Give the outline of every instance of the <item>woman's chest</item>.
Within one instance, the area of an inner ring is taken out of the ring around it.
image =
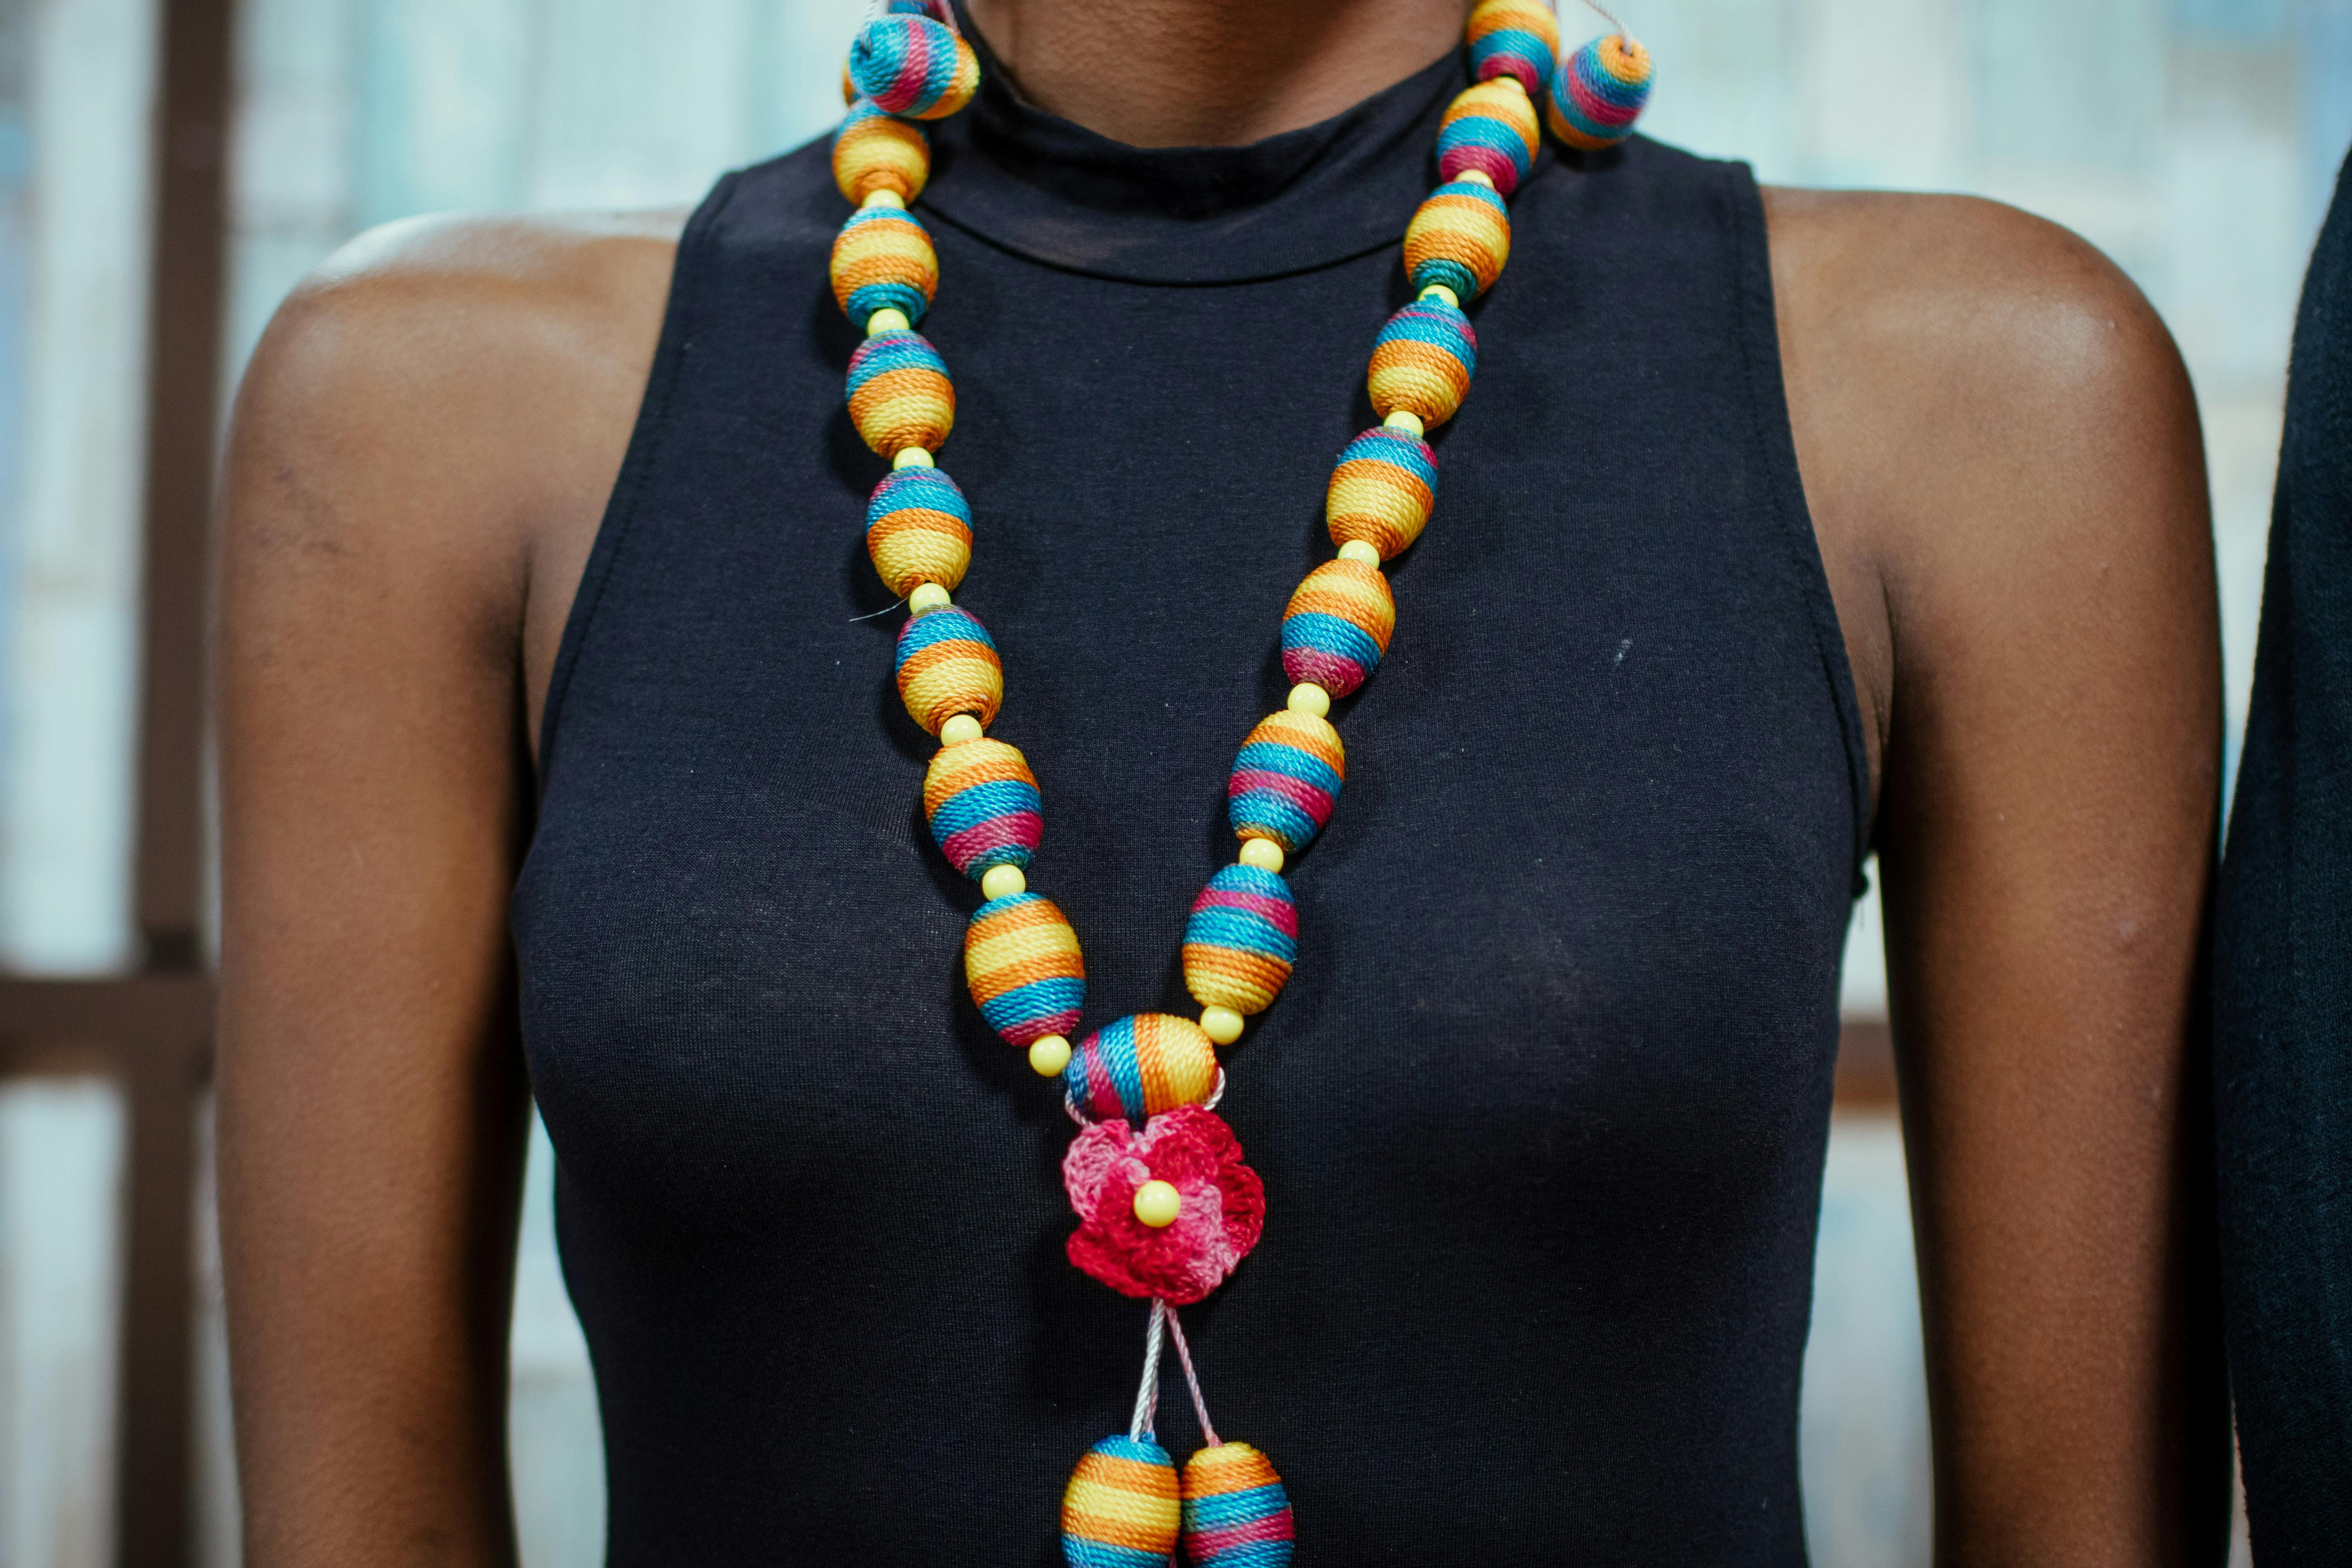
[[[1675,1165],[1718,1164],[1743,1127],[1771,1144],[1807,1121],[1825,1086],[1853,833],[1848,758],[1803,580],[1742,425],[1699,406],[1670,447],[1612,416],[1612,387],[1561,376],[1542,336],[1486,358],[1470,407],[1437,444],[1442,476],[1429,531],[1391,568],[1397,626],[1375,678],[1332,713],[1347,754],[1332,822],[1286,872],[1299,909],[1297,965],[1282,997],[1226,1055],[1238,1126],[1301,1110],[1330,1120],[1334,1173],[1356,1152],[1455,1140],[1465,1169],[1623,1156],[1629,1138]],[[824,1191],[891,1146],[952,1168],[988,1160],[960,1129],[1045,1091],[988,1028],[961,984],[962,927],[980,897],[931,845],[919,802],[931,742],[903,711],[890,677],[898,612],[866,559],[863,492],[883,470],[850,433],[823,353],[764,379],[717,363],[667,416],[667,453],[592,563],[593,616],[577,616],[545,800],[515,912],[534,1080],[574,1176],[660,1186],[704,1165],[679,1140],[768,1168],[779,1192]],[[1292,587],[1331,547],[1320,535],[1328,458],[1365,424],[1353,317],[1379,320],[1385,272],[1264,289],[1134,291],[1068,279],[1032,300],[998,266],[965,265],[968,293],[931,333],[959,374],[958,430],[940,456],[973,507],[973,564],[956,598],[991,630],[1007,689],[992,735],[1022,749],[1043,788],[1043,842],[1027,879],[1068,913],[1086,955],[1086,1030],[1129,1012],[1190,1011],[1178,955],[1192,900],[1234,850],[1223,805],[1237,747],[1286,692],[1276,633]]]

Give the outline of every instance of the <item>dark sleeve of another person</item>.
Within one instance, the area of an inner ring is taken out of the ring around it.
[[[2352,1563],[2352,161],[2347,162],[2307,278],[2295,331],[2248,728],[2221,877],[2215,952],[2217,1114],[2223,1288],[2229,1354],[2255,1561],[2263,1568]]]

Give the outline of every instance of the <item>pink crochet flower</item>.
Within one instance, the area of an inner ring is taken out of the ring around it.
[[[1082,1223],[1066,1245],[1074,1265],[1115,1290],[1138,1298],[1160,1298],[1178,1305],[1200,1301],[1223,1282],[1258,1240],[1264,1218],[1264,1193],[1260,1177],[1242,1162],[1244,1152],[1225,1122],[1206,1109],[1188,1103],[1152,1118],[1139,1133],[1117,1117],[1093,1124],[1077,1135],[1063,1162],[1066,1187]],[[1178,1219],[1164,1227],[1147,1226],[1134,1214],[1136,1189],[1153,1179],[1175,1186],[1182,1202]]]

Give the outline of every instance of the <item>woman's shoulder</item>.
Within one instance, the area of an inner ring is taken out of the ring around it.
[[[2109,563],[2181,562],[2209,557],[2196,409],[2184,367],[2162,321],[2124,272],[2092,245],[2057,225],[1994,201],[1958,195],[1768,187],[1763,191],[1785,390],[1806,497],[1839,601],[1874,754],[1890,721],[1898,626],[1909,626],[1904,651],[1916,671],[1941,627],[1969,627],[1993,638],[2049,616],[2064,616],[2120,584],[2106,579]],[[2145,585],[2177,603],[2181,584]]]
[[[2058,225],[1996,201],[1964,195],[1763,187],[1773,258],[1773,278],[1784,326],[1843,351],[1886,350],[1914,362],[1924,355],[1956,370],[1981,364],[2009,380],[2023,376],[2079,376],[2135,368],[2127,356],[2152,351],[2169,357],[2170,342],[2155,312],[2124,272],[2092,245]]]
[[[510,661],[521,642],[532,729],[570,600],[625,450],[658,342],[684,210],[527,216],[454,216],[411,219],[364,233],[320,266],[283,303],[257,345],[237,395],[225,487],[227,559],[232,569],[328,563],[359,592],[428,581],[451,613],[478,630],[481,658]]]
[[[522,216],[446,216],[403,220],[362,233],[315,268],[283,301],[257,345],[239,392],[237,416],[241,427],[285,421],[284,436],[346,417],[388,436],[411,424],[426,428],[520,420],[624,361],[641,371],[657,340],[683,211]]]

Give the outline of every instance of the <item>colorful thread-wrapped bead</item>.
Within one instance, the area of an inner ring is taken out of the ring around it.
[[[1547,121],[1555,135],[1570,146],[1590,151],[1613,146],[1629,136],[1652,89],[1654,68],[1648,53],[1639,42],[1617,34],[1588,41],[1557,68],[1548,100]]]
[[[866,538],[869,552],[881,581],[902,598],[926,581],[951,590],[958,586],[969,566],[972,536],[969,504],[953,480],[936,468],[910,467],[893,470],[875,489],[867,510]]]
[[[1181,1481],[1181,1516],[1186,1562],[1195,1568],[1282,1568],[1292,1561],[1294,1540],[1293,1514],[1281,1479],[1265,1455],[1246,1443],[1229,1442],[1196,1452],[1184,1467]]]
[[[1404,264],[1415,292],[1437,284],[1447,288],[1466,303],[1493,285],[1508,258],[1511,233],[1507,207],[1498,192],[1475,181],[1454,180],[1438,187],[1417,209],[1402,241]]]
[[[1291,682],[1312,682],[1336,698],[1347,696],[1361,686],[1384,655],[1395,624],[1394,602],[1388,582],[1381,570],[1357,561],[1337,560],[1319,565],[1303,581],[1287,605],[1281,627],[1282,664]]]
[[[1175,1550],[1182,1515],[1176,1469],[1168,1454],[1153,1441],[1117,1435],[1097,1443],[1080,1458],[1066,1489],[1061,1515],[1062,1546],[1067,1568],[1166,1568]]]
[[[1067,1034],[1076,1026],[1085,997],[1085,968],[1076,935],[1059,908],[1040,894],[1024,892],[984,903],[971,917],[965,942],[966,979],[971,996],[990,1026],[1009,1043],[1024,1048],[1041,1037]]]
[[[997,865],[1028,868],[1042,837],[1042,798],[1035,778],[1019,750],[1006,743],[985,738],[943,748],[933,757],[927,772],[922,798],[926,820],[943,855],[961,873],[977,879]]]
[[[1071,1102],[1098,1121],[1123,1117],[1140,1127],[1148,1119],[1179,1105],[1204,1102],[1214,1089],[1217,1068],[1213,1047],[1198,1024],[1182,1016],[1146,1013],[1118,1019],[1087,1037],[1076,1049],[1062,1077]]]
[[[1433,507],[1438,474],[1435,453],[1424,441],[1395,429],[1376,426],[1359,435],[1339,453],[1327,494],[1327,521],[1335,546],[1359,541],[1370,544],[1385,561],[1402,552],[1420,536]]]
[[[1253,729],[1241,749],[1229,782],[1228,816],[1238,838],[1264,837],[1292,854],[1309,843],[1329,817],[1344,779],[1344,751],[1338,732],[1325,720],[1287,709],[1268,715]]]
[[[837,186],[847,200],[860,208],[876,191],[891,191],[904,202],[912,202],[926,185],[930,166],[927,138],[921,128],[891,116],[863,98],[851,105],[835,134],[831,163]]]
[[[861,94],[892,115],[919,120],[939,119],[957,112],[970,101],[979,84],[980,69],[976,53],[957,33],[929,16],[897,13],[876,17],[861,29],[851,47],[848,70]]]
[[[1269,1007],[1290,975],[1297,955],[1297,915],[1291,893],[1280,876],[1238,863],[1217,871],[1197,899],[1187,920],[1181,952],[1188,991],[1204,1006],[1223,1006],[1248,1016]]]
[[[1486,174],[1502,195],[1509,195],[1530,172],[1541,136],[1534,101],[1520,89],[1502,81],[1482,81],[1458,94],[1443,115],[1437,143],[1438,166],[1444,178],[1452,182],[1473,171]]]
[[[949,607],[909,618],[898,636],[896,651],[896,682],[909,715],[930,734],[937,735],[946,721],[961,713],[973,713],[983,726],[993,721],[1003,699],[1002,664],[992,638],[979,621],[961,608]]]
[[[1439,298],[1414,300],[1397,311],[1379,331],[1370,362],[1369,385],[1371,404],[1383,419],[1399,409],[1415,415],[1426,428],[1434,428],[1455,413],[1469,390],[1476,358],[1475,336],[1465,313]]]
[[[952,428],[955,406],[954,390],[944,361],[924,337],[911,331],[891,330],[866,338],[853,353],[848,367],[846,398],[852,420],[869,447],[887,458],[909,447],[935,452]]]
[[[939,277],[935,249],[924,226],[908,212],[883,205],[854,212],[839,232],[831,253],[829,273],[836,301],[862,333],[875,311],[890,308],[903,312],[910,325],[919,325],[936,289]]]
[[[1472,74],[1476,80],[1489,80],[1507,74],[1517,78],[1526,89],[1530,103],[1539,101],[1550,82],[1558,52],[1558,24],[1551,8],[1538,0],[1478,0],[1465,27]]]

